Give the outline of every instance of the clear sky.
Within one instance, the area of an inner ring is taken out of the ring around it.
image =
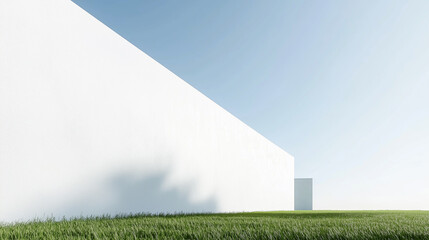
[[[211,1],[73,0],[80,6],[156,60],[247,124],[294,156],[296,177],[314,177],[314,209],[429,209],[429,1],[384,0],[339,1]]]

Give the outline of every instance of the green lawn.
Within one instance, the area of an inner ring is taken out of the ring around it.
[[[429,211],[295,211],[291,212],[265,212],[222,214],[202,214],[158,216],[138,215],[112,218],[106,217],[57,221],[47,220],[49,221],[23,223],[0,227],[0,239],[429,239]]]

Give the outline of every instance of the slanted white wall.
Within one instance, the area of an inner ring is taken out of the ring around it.
[[[294,209],[297,210],[313,210],[313,179],[311,178],[296,178],[295,181],[294,198],[295,200],[294,205]]]
[[[77,6],[69,0],[13,0],[0,2],[0,221],[28,220],[37,217],[52,217],[128,213],[132,212],[221,211],[293,210],[294,158],[247,126]]]

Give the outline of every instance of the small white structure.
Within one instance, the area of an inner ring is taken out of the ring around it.
[[[313,210],[313,179],[311,178],[297,178],[295,179],[294,202],[295,200],[294,209],[297,210]]]
[[[208,212],[293,210],[294,158],[232,115],[69,0],[1,0],[0,5],[0,221],[28,220],[37,217],[65,217],[123,213],[150,212]]]

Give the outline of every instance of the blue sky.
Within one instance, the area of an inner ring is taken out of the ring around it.
[[[73,0],[80,6],[156,60],[250,126],[294,156],[296,177],[314,177],[314,209],[429,209],[429,1],[245,1],[209,1]]]

